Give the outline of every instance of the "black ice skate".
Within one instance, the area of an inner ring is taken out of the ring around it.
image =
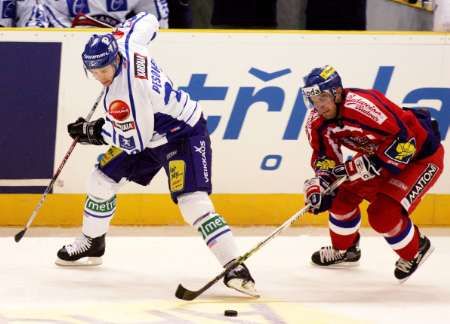
[[[356,266],[359,265],[359,260],[361,256],[361,251],[359,247],[359,237],[357,242],[347,250],[339,250],[335,249],[331,246],[324,247],[312,254],[311,260],[314,265],[333,268],[346,267]]]
[[[228,287],[236,290],[247,295],[254,297],[260,297],[258,293],[255,288],[255,282],[250,273],[247,267],[242,263],[235,268],[225,274],[224,279],[224,284]]]
[[[92,238],[83,234],[79,237],[71,244],[65,245],[58,251],[57,255],[57,259],[55,263],[60,266],[88,266],[99,265],[103,263],[101,257],[103,256],[105,249],[105,234],[101,236],[96,238]]]
[[[394,272],[395,277],[402,283],[406,281],[416,270],[428,257],[434,250],[434,247],[432,247],[429,239],[424,235],[420,235],[419,242],[419,250],[415,256],[414,259],[409,261],[401,258],[396,262],[396,268]]]

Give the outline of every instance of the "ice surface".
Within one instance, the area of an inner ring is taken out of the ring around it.
[[[425,229],[436,249],[423,266],[404,284],[399,284],[393,275],[396,256],[383,239],[369,230],[363,230],[361,245],[363,255],[360,267],[349,269],[320,269],[309,264],[310,255],[321,246],[329,243],[326,228],[293,228],[274,239],[249,259],[247,263],[255,279],[261,299],[248,298],[218,283],[193,302],[180,301],[173,296],[179,283],[190,289],[198,289],[221,271],[220,266],[193,229],[186,227],[114,228],[107,238],[107,248],[103,266],[87,268],[61,268],[54,264],[56,252],[64,243],[68,243],[79,233],[79,229],[31,228],[20,243],[14,243],[13,236],[20,228],[0,228],[0,323],[264,323],[450,323],[450,229]],[[235,234],[242,252],[246,252],[275,228],[235,228]],[[238,317],[230,318],[223,315],[224,309],[236,309],[239,313]]]

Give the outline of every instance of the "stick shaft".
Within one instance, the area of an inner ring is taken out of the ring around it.
[[[282,231],[296,221],[308,211],[311,207],[309,203],[307,205],[293,215],[288,219],[268,236],[262,241],[257,244],[250,250],[238,258],[228,266],[218,275],[211,280],[197,291],[192,291],[185,288],[180,284],[177,289],[176,294],[175,292],[176,297],[185,300],[192,300],[196,298],[226,275],[226,273],[237,267],[237,266],[245,261],[252,255],[261,248]],[[347,176],[340,178],[333,183],[330,187],[325,190],[324,194],[327,194],[333,191],[337,188],[344,182],[347,180]]]
[[[29,228],[37,215],[43,204],[48,194],[52,189],[54,184],[62,170],[75,147],[78,142],[78,138],[75,138],[72,143],[65,155],[57,170],[53,176],[50,182],[32,213],[25,226],[25,230]],[[103,96],[105,89],[102,89],[102,91],[96,100],[93,106],[86,117],[86,121],[89,121],[92,117],[100,101]]]

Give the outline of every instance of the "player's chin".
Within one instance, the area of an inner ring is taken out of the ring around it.
[[[332,112],[328,111],[326,112],[321,114],[321,117],[322,115],[325,119],[329,120],[330,119],[334,119],[336,116],[336,114]]]
[[[99,81],[101,82],[103,86],[107,87],[111,85],[112,84],[112,80],[108,80],[104,81]]]

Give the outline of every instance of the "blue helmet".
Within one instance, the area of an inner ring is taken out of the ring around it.
[[[305,84],[302,90],[305,101],[305,103],[310,102],[310,97],[318,95],[324,92],[328,92],[334,96],[337,88],[342,87],[342,82],[340,77],[336,70],[330,65],[326,65],[326,66],[318,68],[314,68],[304,79]]]
[[[117,42],[112,34],[108,34],[100,35],[94,34],[88,41],[82,54],[82,58],[84,65],[87,70],[92,69],[101,68],[113,63],[118,53],[118,47]]]

